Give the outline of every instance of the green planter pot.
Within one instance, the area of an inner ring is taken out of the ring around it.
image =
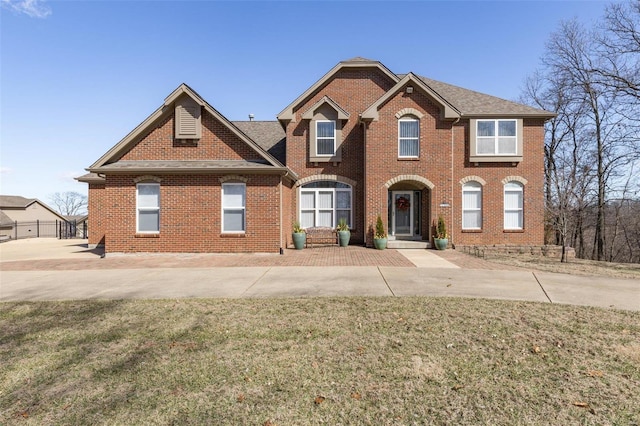
[[[349,245],[350,237],[350,231],[346,230],[348,231],[338,231],[338,235],[339,243],[340,247],[346,247]]]
[[[387,238],[374,238],[373,243],[374,241],[374,247],[379,250],[383,250],[386,248],[387,244]]]
[[[434,244],[436,249],[439,250],[444,250],[447,248],[448,244],[448,239],[442,239],[434,238]]]
[[[292,237],[295,249],[297,250],[301,250],[304,248],[306,240],[306,233],[292,233]]]

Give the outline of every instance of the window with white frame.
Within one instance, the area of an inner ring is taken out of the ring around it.
[[[222,232],[239,233],[245,232],[246,220],[246,185],[243,183],[222,183]]]
[[[336,125],[335,121],[329,120],[318,120],[316,123],[316,153],[320,156],[332,156],[335,154],[336,140]]]
[[[160,185],[157,183],[139,183],[137,186],[137,208],[137,224],[136,228],[138,233],[159,233],[160,229],[160,223],[159,219],[160,211]]]
[[[482,228],[482,186],[479,182],[471,181],[464,184],[462,188],[462,210],[463,214],[462,221],[462,228],[469,230],[477,230]]]
[[[523,229],[523,186],[520,182],[514,181],[505,183],[504,188],[504,229],[511,230],[518,230]]]
[[[348,225],[352,228],[352,190],[351,186],[340,182],[330,181],[321,181],[303,185],[300,189],[300,223],[302,228],[317,227],[335,227],[341,219],[345,219]]]
[[[403,117],[398,122],[398,154],[400,158],[417,158],[419,155],[419,120],[412,117]]]
[[[476,120],[476,155],[517,155],[517,120],[513,119],[505,120]]]

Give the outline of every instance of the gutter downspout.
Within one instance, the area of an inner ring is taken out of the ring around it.
[[[452,124],[451,147],[451,154],[450,152],[451,160],[450,170],[451,176],[451,195],[450,220],[450,224],[453,225],[454,199],[455,199],[454,195],[454,181],[453,183],[454,175],[454,145],[455,125],[459,122],[461,118],[459,116]],[[454,242],[453,233],[451,233],[451,245],[455,250],[455,244]]]

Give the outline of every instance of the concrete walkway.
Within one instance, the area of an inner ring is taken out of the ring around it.
[[[392,296],[467,297],[531,301],[592,306],[640,311],[640,280],[602,278],[517,270],[483,270],[459,268],[427,250],[412,250],[406,256],[418,267],[376,266],[276,266],[228,267],[135,267],[136,256],[122,256],[133,266],[109,269],[45,270],[10,270],[5,256],[8,242],[0,245],[0,302],[82,299],[102,299],[217,298],[317,297],[322,296]],[[285,255],[266,259],[280,259]],[[389,249],[388,256],[394,256]]]

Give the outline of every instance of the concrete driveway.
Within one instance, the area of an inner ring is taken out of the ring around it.
[[[287,256],[249,255],[248,264],[267,263],[263,266],[161,267],[171,257],[159,257],[158,266],[136,267],[136,261],[144,256],[122,256],[126,263],[112,269],[40,270],[37,264],[52,264],[39,259],[46,254],[33,252],[38,243],[27,242],[20,246],[9,247],[16,242],[0,244],[0,301],[23,301],[89,299],[228,298],[351,296],[390,296],[467,297],[559,303],[631,310],[640,310],[640,280],[589,277],[519,270],[484,270],[460,268],[447,262],[428,250],[411,250],[409,266],[272,266],[268,264]],[[56,244],[62,247],[56,254],[64,259],[73,259],[76,266],[101,262],[98,255],[82,249],[82,242]],[[27,270],[11,270],[18,260],[20,250],[33,266]],[[362,258],[364,252],[377,252],[370,249],[354,248],[354,259]],[[398,254],[392,250],[385,250],[392,260]],[[236,259],[234,254],[214,259]],[[320,252],[309,252],[305,255],[313,256]],[[63,256],[65,246],[67,254]]]

